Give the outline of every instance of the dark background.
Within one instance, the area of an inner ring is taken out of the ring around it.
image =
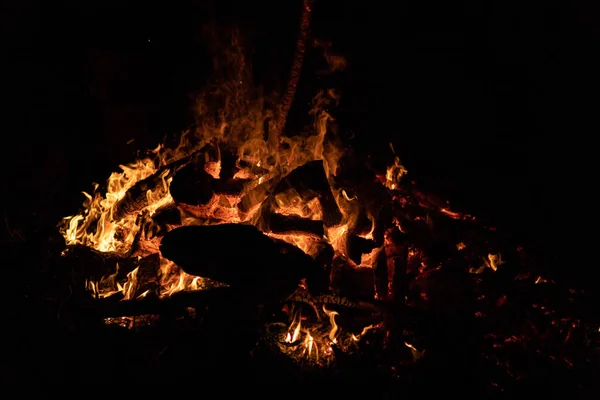
[[[592,173],[598,85],[598,7],[584,0],[558,6],[558,2],[480,1],[358,2],[319,0],[314,7],[314,35],[332,41],[334,50],[348,57],[350,67],[339,85],[344,95],[339,114],[344,129],[353,131],[359,146],[381,152],[391,140],[415,180],[475,214],[483,216],[538,250],[558,272],[585,283],[592,267],[573,259],[585,253],[584,241],[596,210]],[[120,163],[131,161],[136,150],[154,147],[164,135],[185,129],[192,120],[190,109],[194,93],[200,90],[211,72],[208,46],[201,30],[206,24],[239,25],[253,47],[255,74],[268,89],[285,84],[298,23],[300,1],[278,2],[193,1],[149,4],[129,1],[55,2],[16,0],[2,2],[0,13],[2,64],[1,80],[2,107],[5,238],[17,228],[23,236],[34,236],[36,227],[50,225],[77,210],[83,197],[78,192],[91,189],[91,182],[104,180]],[[300,83],[305,92],[320,87],[312,71],[305,70]]]

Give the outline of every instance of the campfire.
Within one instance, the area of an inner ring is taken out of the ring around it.
[[[136,161],[122,166],[102,184],[94,184],[78,213],[65,217],[58,226],[66,243],[60,264],[69,271],[77,301],[100,314],[104,325],[126,330],[151,329],[166,318],[200,320],[211,304],[236,299],[259,314],[257,348],[308,370],[340,369],[349,359],[374,365],[392,379],[407,379],[409,370],[440,350],[428,347],[447,318],[469,316],[479,328],[477,340],[486,368],[495,370],[496,378],[484,384],[498,393],[527,376],[527,363],[510,363],[511,354],[523,348],[553,367],[569,370],[586,361],[577,346],[592,343],[589,324],[551,301],[548,292],[558,292],[575,302],[583,293],[559,287],[535,267],[523,247],[510,243],[494,226],[418,188],[393,145],[389,145],[389,164],[383,169],[348,146],[339,135],[334,115],[341,96],[332,88],[324,88],[313,97],[305,129],[290,131],[285,122],[295,91],[307,41],[310,6],[306,6],[288,90],[277,107],[271,107],[253,83],[248,60],[236,40],[215,61],[216,77],[197,100],[195,127],[143,154]],[[517,321],[509,327],[498,321],[512,314]],[[427,318],[437,319],[433,333],[425,327]],[[341,58],[330,59],[333,71],[340,69]]]

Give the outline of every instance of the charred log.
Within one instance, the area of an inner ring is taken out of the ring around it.
[[[270,140],[273,143],[278,144],[286,122],[288,114],[294,99],[303,64],[307,41],[310,31],[310,25],[312,6],[312,0],[303,0],[303,6],[300,23],[299,35],[297,41],[290,74],[286,91],[282,97],[274,123],[273,134]]]
[[[238,163],[239,168],[248,171],[249,174],[255,176],[253,177],[258,177],[266,175],[269,173],[269,170],[249,163],[243,160],[239,160]]]
[[[206,204],[211,200],[214,195],[213,184],[214,178],[206,172],[202,163],[193,162],[180,169],[174,176],[170,188],[171,194],[175,202],[191,205],[201,205]]]
[[[117,270],[118,263],[120,270],[126,273],[131,271],[136,268],[135,259],[125,258],[116,253],[110,252],[101,252],[86,246],[80,245],[70,245],[64,250],[62,258],[63,265],[79,280],[99,280],[104,276],[114,274]]]
[[[149,200],[147,194],[149,190],[162,195],[167,193],[168,187],[166,180],[173,177],[176,172],[187,165],[197,157],[201,150],[193,153],[189,156],[173,162],[160,168],[151,176],[138,182],[128,190],[124,197],[116,203],[113,213],[113,220],[119,220],[129,215],[134,214],[139,212],[149,205]]]
[[[149,295],[141,299],[120,301],[112,298],[102,299],[92,302],[89,306],[95,311],[96,315],[104,317],[138,316],[148,314],[166,316],[178,316],[189,315],[189,308],[204,308],[210,304],[227,300],[230,295],[230,290],[227,288],[214,288],[216,289],[188,292],[180,292],[164,299],[160,299],[153,295]]]
[[[208,278],[225,283],[234,288],[269,299],[281,299],[295,290],[302,278],[306,278],[311,288],[318,289],[326,287],[325,274],[312,258],[293,245],[267,237],[253,226],[238,224],[224,224],[211,226],[190,226],[177,228],[170,232],[162,239],[161,248],[162,255],[176,263],[187,273]]]
[[[377,244],[372,240],[353,235],[348,238],[347,246],[348,248],[348,257],[354,262],[358,265],[361,263],[361,259],[363,254],[368,254],[377,247]]]
[[[297,191],[305,202],[317,198],[322,209],[325,225],[330,226],[338,224],[341,221],[342,215],[336,202],[325,172],[322,160],[316,160],[305,164],[295,169],[280,182],[275,189],[273,193],[280,193],[292,189]]]
[[[336,176],[336,180],[337,184],[344,188],[350,198],[356,198],[359,206],[357,219],[352,234],[360,236],[371,233],[372,239],[378,248],[383,245],[384,235],[385,230],[393,223],[393,212],[392,208],[393,202],[389,192],[378,180],[375,173],[365,168],[364,163],[351,153],[341,160],[344,167],[340,168],[342,172]]]
[[[336,294],[342,297],[372,299],[374,296],[374,281],[373,270],[370,268],[357,268],[350,265],[340,258],[336,258],[333,263],[331,278],[332,286],[336,288]]]
[[[374,268],[373,273],[374,273],[375,297],[380,300],[388,300],[390,297],[390,286],[388,274],[388,262],[387,257],[385,251],[380,251],[377,257]]]
[[[159,287],[160,255],[156,253],[138,260],[138,269],[136,275],[136,286],[133,290],[133,294],[132,298],[135,299],[146,296],[151,293],[158,293]]]
[[[243,192],[247,186],[251,181],[244,179],[235,179],[231,178],[229,179],[219,179],[213,181],[213,187],[214,193],[218,194],[231,195],[237,195]]]
[[[260,205],[270,196],[277,184],[278,180],[274,178],[271,178],[253,188],[246,193],[241,199],[238,205],[238,209],[243,213],[248,213]]]
[[[332,246],[326,241],[322,240],[315,247],[315,253],[312,255],[314,260],[329,277],[331,270],[334,256],[335,252]]]
[[[391,284],[391,291],[389,295],[397,304],[403,304],[408,288],[407,266],[408,260],[408,245],[407,238],[398,228],[391,228],[386,233],[386,239],[385,252],[387,260],[388,280]]]
[[[312,220],[295,216],[288,216],[271,212],[263,216],[267,229],[275,233],[308,233],[320,237],[324,236],[323,222],[318,220]]]
[[[152,222],[157,228],[159,232],[165,231],[169,225],[174,226],[181,225],[181,213],[179,209],[172,204],[161,208],[157,210],[151,218]]]
[[[156,290],[157,286],[157,276],[160,265],[160,258],[157,253],[146,257],[124,257],[115,253],[98,251],[88,247],[79,245],[67,246],[61,260],[64,267],[71,272],[72,281],[82,284],[86,281],[93,282],[99,291],[116,291],[117,282],[122,283],[126,282],[128,274],[137,269],[135,282],[137,286],[131,289],[130,296],[137,297],[146,291]]]

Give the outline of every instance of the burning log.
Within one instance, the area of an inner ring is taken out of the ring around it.
[[[247,186],[247,185],[251,183],[251,180],[243,179],[235,179],[231,178],[229,179],[221,179],[213,180],[213,187],[214,193],[218,194],[233,195],[237,195],[243,192]]]
[[[293,101],[303,64],[307,41],[310,31],[310,26],[312,6],[312,0],[303,0],[303,9],[301,17],[299,36],[297,40],[292,66],[286,92],[283,96],[274,123],[273,136],[269,139],[273,143],[278,143],[284,128],[288,113]]]
[[[241,212],[245,214],[250,212],[256,207],[263,203],[271,194],[273,190],[277,184],[277,179],[272,178],[260,184],[250,190],[241,198],[239,203],[238,208]]]
[[[81,277],[81,280],[85,279],[92,280],[99,280],[104,276],[114,274],[117,270],[118,263],[120,270],[126,273],[131,271],[136,268],[136,262],[137,258],[125,258],[118,254],[110,252],[101,252],[89,247],[81,245],[69,245],[63,252],[62,261],[67,268],[72,271],[75,277]]]
[[[322,269],[328,275],[330,274],[334,256],[335,256],[335,252],[332,246],[327,242],[322,239],[319,243],[312,247],[316,250],[314,250],[314,254],[312,256],[314,260]]]
[[[374,283],[373,270],[370,268],[357,268],[348,264],[341,258],[336,258],[332,267],[331,281],[331,285],[336,288],[336,294],[341,297],[371,299],[374,297]]]
[[[213,189],[213,184],[214,178],[205,171],[204,165],[196,162],[192,162],[179,170],[174,176],[170,188],[171,194],[174,200],[178,203],[182,203],[190,205],[201,205],[206,204],[211,200],[215,193]]]
[[[161,243],[161,252],[164,257],[173,261],[189,274],[209,278],[230,285],[231,287],[268,300],[281,299],[295,290],[302,279],[306,278],[310,289],[322,290],[327,287],[327,280],[324,271],[314,262],[312,258],[296,247],[283,241],[269,238],[253,226],[238,224],[222,224],[211,226],[189,226],[177,228],[166,234]]]
[[[148,191],[153,191],[159,198],[167,193],[168,189],[167,180],[171,178],[181,169],[195,159],[202,150],[198,150],[189,156],[173,162],[160,168],[152,175],[145,179],[141,180],[129,189],[123,198],[116,203],[114,208],[113,215],[113,220],[119,220],[129,215],[137,213],[149,205],[150,201],[148,197]]]
[[[149,295],[143,298],[134,300],[114,301],[117,299],[109,298],[99,300],[88,305],[95,310],[96,315],[107,317],[137,316],[150,314],[163,316],[168,315],[172,316],[189,315],[188,307],[203,308],[208,304],[226,300],[230,296],[230,291],[227,287],[190,292],[179,292],[167,298],[161,299],[155,296]]]
[[[107,296],[119,293],[129,298],[136,298],[158,288],[158,273],[160,266],[160,257],[157,253],[144,257],[125,257],[109,252],[104,253],[81,245],[68,246],[63,253],[62,262],[70,271],[74,281],[80,283],[87,282],[86,287],[96,295]],[[126,287],[126,283],[131,286]]]
[[[136,284],[132,291],[133,294],[131,298],[136,299],[140,297],[144,297],[150,293],[157,293],[159,289],[159,284],[160,258],[160,254],[156,253],[139,260],[137,272],[135,278]]]
[[[274,191],[275,194],[287,191],[292,189],[298,192],[304,202],[317,198],[322,209],[323,213],[323,220],[326,226],[331,226],[341,223],[342,215],[336,202],[324,169],[323,160],[316,160],[305,164],[295,169],[282,180],[276,187]]]
[[[387,257],[385,251],[380,251],[375,262],[373,273],[374,277],[375,293],[375,297],[380,300],[388,300],[391,292],[390,288],[390,284],[388,274],[388,262]]]
[[[389,295],[396,304],[404,304],[404,299],[408,289],[407,269],[408,255],[408,244],[405,236],[398,228],[391,228],[386,233],[385,250],[388,276],[388,280],[391,284],[391,290]]]
[[[354,262],[358,265],[360,265],[362,256],[363,254],[367,254],[374,250],[378,246],[373,240],[354,235],[353,235],[348,238],[347,248],[348,246],[348,257]]]
[[[313,220],[296,216],[288,216],[272,212],[270,212],[266,215],[262,216],[266,229],[274,233],[309,233],[319,237],[323,237],[324,231],[323,222],[318,220]]]
[[[159,232],[165,230],[170,225],[178,226],[182,223],[180,210],[172,204],[161,208],[157,210],[151,218],[153,224]]]

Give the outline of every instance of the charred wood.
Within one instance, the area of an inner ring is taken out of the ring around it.
[[[189,308],[204,308],[209,304],[226,300],[230,295],[230,290],[227,288],[214,288],[214,289],[190,292],[179,292],[167,298],[161,299],[153,295],[149,295],[141,299],[120,301],[112,298],[102,299],[89,303],[88,307],[94,309],[97,315],[104,317],[136,316],[149,314],[158,315],[167,315],[174,316],[189,315]]]
[[[247,186],[251,181],[244,179],[232,179],[234,178],[227,179],[222,178],[220,179],[213,180],[213,189],[214,193],[218,194],[233,195],[238,195],[243,192]]]
[[[273,177],[271,178],[253,188],[243,195],[238,205],[238,208],[243,214],[251,212],[254,208],[260,206],[263,202],[269,198],[277,184],[278,180]]]
[[[387,262],[388,280],[391,284],[391,290],[389,294],[390,298],[397,304],[403,304],[407,293],[408,285],[407,271],[408,255],[408,243],[406,235],[401,232],[398,228],[391,228],[386,233],[386,238],[385,251]]]
[[[342,297],[372,299],[374,296],[374,276],[372,268],[357,268],[350,265],[341,258],[335,258],[333,264],[331,278],[331,282],[337,295]]]
[[[252,176],[256,178],[269,174],[269,170],[249,163],[243,160],[239,160],[237,165],[241,169],[245,170]]]
[[[282,98],[274,121],[273,134],[270,140],[273,143],[278,144],[284,128],[287,117],[295,96],[296,90],[303,64],[307,40],[309,36],[312,6],[312,0],[303,0],[303,6],[300,23],[300,28],[293,59],[290,75],[287,86],[287,89]]]
[[[157,293],[159,289],[160,254],[156,253],[140,259],[138,263],[138,269],[136,275],[136,286],[133,290],[133,299],[137,299],[141,296],[145,296],[151,293]]]
[[[201,205],[206,204],[211,200],[214,195],[213,184],[214,178],[205,171],[204,164],[196,162],[191,162],[176,173],[173,178],[170,188],[171,194],[175,202],[191,205]]]
[[[347,247],[348,245],[348,257],[354,262],[358,265],[361,263],[361,259],[363,254],[367,254],[374,250],[378,245],[372,240],[361,237],[359,236],[353,235],[348,238]]]
[[[116,203],[113,213],[113,219],[119,220],[129,215],[140,212],[144,208],[149,205],[149,200],[147,194],[149,190],[162,195],[167,193],[168,187],[166,180],[172,177],[181,169],[197,158],[202,150],[198,150],[190,155],[179,160],[175,161],[160,168],[151,176],[138,182],[128,190],[124,197]]]
[[[331,271],[333,260],[335,253],[334,249],[327,241],[321,240],[315,247],[315,252],[312,256],[314,260],[321,269],[325,272],[328,277],[328,282]]]
[[[268,230],[275,233],[309,233],[319,237],[324,236],[324,229],[322,221],[303,218],[296,216],[288,216],[272,212],[271,212],[263,216],[264,221]]]
[[[377,247],[381,247],[383,244],[385,230],[389,228],[393,223],[393,209],[392,211],[393,200],[388,190],[379,182],[375,173],[365,168],[364,162],[360,162],[358,158],[349,156],[343,158],[344,165],[341,169],[342,172],[336,176],[336,184],[344,188],[350,198],[356,198],[359,207],[357,220],[352,232],[354,235],[361,236],[370,233]]]
[[[238,158],[234,150],[222,144],[219,144],[219,151],[218,160],[220,164],[220,169],[219,178],[224,181],[226,181],[233,178],[233,177],[237,171],[236,162]]]
[[[376,299],[387,301],[390,297],[390,281],[388,275],[388,262],[387,257],[385,251],[380,251],[377,257],[374,268],[373,272],[374,276],[375,294]]]
[[[85,246],[73,245],[66,248],[61,259],[62,266],[70,271],[72,281],[82,286],[85,281],[94,282],[98,290],[116,291],[117,282],[122,283],[127,282],[127,276],[137,268],[136,279],[136,288],[132,288],[131,295],[135,297],[139,296],[145,291],[157,289],[157,277],[160,264],[159,254],[153,254],[146,257],[124,257],[115,253],[101,252]]]
[[[180,211],[175,205],[171,204],[158,209],[151,217],[151,222],[153,226],[153,236],[157,236],[164,233],[168,231],[169,226],[178,226],[182,224],[181,213]]]
[[[310,287],[317,289],[326,287],[326,278],[324,273],[312,258],[296,247],[283,241],[270,238],[253,226],[238,224],[222,224],[211,226],[190,226],[177,228],[166,234],[161,243],[161,252],[164,257],[173,261],[189,274],[208,278],[228,284],[233,288],[246,291],[250,294],[261,296],[267,299],[281,299],[295,290],[302,279],[306,278]]]
[[[340,223],[342,215],[336,202],[324,169],[323,160],[316,160],[305,164],[295,169],[280,182],[275,189],[273,193],[280,193],[292,189],[298,192],[304,201],[308,201],[317,198],[322,209],[325,225],[330,226]]]
[[[101,252],[86,246],[80,245],[69,245],[63,252],[61,261],[66,268],[71,271],[77,281],[90,280],[99,280],[104,276],[114,274],[117,270],[118,263],[120,270],[126,273],[131,271],[136,268],[136,259],[125,258],[116,253],[110,252]]]

